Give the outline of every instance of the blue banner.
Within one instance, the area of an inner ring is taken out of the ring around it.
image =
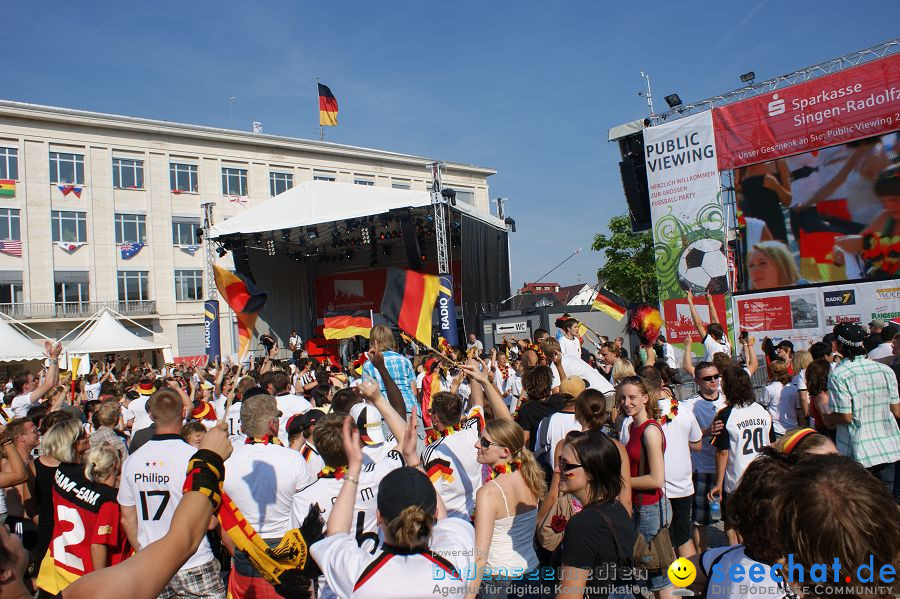
[[[440,330],[440,334],[448,343],[451,347],[457,347],[458,343],[456,309],[453,294],[453,280],[451,274],[440,274],[440,289],[437,304],[438,319]]]
[[[219,304],[218,300],[207,300],[204,304],[204,322],[205,348],[210,364],[221,357],[220,344],[219,317]]]

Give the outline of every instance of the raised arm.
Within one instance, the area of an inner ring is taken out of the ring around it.
[[[362,395],[373,404],[381,414],[387,424],[390,431],[397,441],[398,445],[402,446],[405,433],[406,422],[393,405],[387,401],[381,393],[379,385],[375,382],[371,380],[367,380],[360,383],[357,387]]]
[[[708,290],[705,295],[709,310],[710,318],[710,323],[720,323],[716,309],[713,300],[713,296]]]
[[[347,416],[344,421],[343,430],[343,446],[348,459],[347,472],[344,476],[340,491],[333,505],[326,527],[326,536],[351,532],[355,501],[355,497],[358,486],[362,463],[362,452],[360,442],[359,433],[351,418]]]
[[[369,351],[369,360],[381,377],[387,396],[387,400],[392,408],[399,414],[406,414],[406,408],[402,393],[399,387],[390,374],[385,363],[383,353],[376,348]],[[391,430],[392,434],[395,431]]]
[[[749,375],[752,376],[758,369],[759,365],[758,358],[753,348],[753,342],[748,338],[742,338],[741,343],[747,370]]]
[[[50,364],[44,378],[35,389],[31,392],[30,397],[31,403],[36,403],[51,389],[58,383],[59,375],[58,358],[61,352],[62,347],[60,343],[53,344],[49,341],[45,341],[44,346],[46,352],[50,360]]]
[[[474,366],[467,364],[461,366],[469,379],[478,383],[483,389],[486,395],[495,419],[512,420],[512,417],[507,406],[504,402],[501,395],[494,385],[489,381],[485,372],[479,370]]]
[[[706,338],[707,333],[706,326],[702,321],[698,313],[694,304],[693,292],[689,289],[687,292],[687,300],[691,316],[694,324],[700,336],[701,340]]]
[[[692,354],[693,356],[692,348],[693,340],[691,336],[687,335],[685,339],[684,349],[682,363],[682,369],[693,378],[695,370],[692,360]]]

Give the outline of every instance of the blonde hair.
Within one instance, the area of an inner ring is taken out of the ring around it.
[[[87,479],[93,482],[98,482],[111,476],[119,474],[120,463],[118,451],[110,442],[105,442],[93,447],[86,453],[85,460],[85,475]]]
[[[770,379],[773,381],[777,381],[785,385],[789,383],[792,377],[788,373],[788,366],[786,362],[782,360],[774,360],[769,365],[769,369]]]
[[[387,523],[386,530],[397,546],[410,549],[424,549],[428,547],[433,529],[437,521],[433,514],[428,514],[420,505],[410,505],[403,509],[399,515]]]
[[[490,435],[496,443],[508,449],[513,459],[518,459],[523,463],[520,471],[526,485],[538,502],[546,495],[547,487],[544,471],[538,464],[532,452],[525,447],[524,431],[518,424],[511,420],[495,419],[487,422],[484,427],[484,432]]]
[[[792,365],[794,372],[798,373],[805,370],[812,363],[813,359],[812,354],[806,350],[799,350],[794,353],[792,359]]]
[[[377,346],[380,351],[395,350],[396,346],[396,343],[394,335],[390,328],[385,325],[375,325],[370,332],[370,342],[377,342]]]
[[[633,365],[630,361],[620,358],[619,357],[613,365],[611,372],[611,376],[613,385],[617,385],[623,379],[629,376],[635,376],[636,372]]]
[[[41,447],[43,454],[53,458],[63,463],[75,463],[77,456],[74,447],[75,442],[84,432],[81,424],[77,419],[69,417],[62,420],[51,426],[42,436]]]
[[[540,342],[540,346],[541,351],[548,355],[552,353],[561,353],[561,347],[558,340],[551,337],[547,337]]]
[[[783,242],[774,240],[760,242],[753,246],[748,253],[748,261],[750,253],[754,251],[758,251],[764,255],[767,259],[773,263],[778,273],[778,281],[780,285],[790,285],[795,283],[800,277],[798,268],[788,248]]]

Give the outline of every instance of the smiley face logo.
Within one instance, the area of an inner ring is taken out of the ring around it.
[[[668,569],[668,576],[673,585],[677,587],[686,587],[693,583],[696,577],[696,569],[690,560],[683,558],[679,558],[672,563]]]

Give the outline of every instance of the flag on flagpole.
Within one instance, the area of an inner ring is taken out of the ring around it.
[[[360,311],[336,312],[332,312],[326,313],[324,320],[324,335],[326,339],[340,339],[351,338],[358,335],[367,338],[373,325],[369,311],[359,310]]]
[[[620,321],[625,317],[627,311],[626,302],[621,298],[615,294],[604,288],[600,288],[592,304],[592,309],[596,309],[605,313],[615,320]]]
[[[129,259],[136,255],[145,245],[144,243],[136,242],[134,243],[124,243],[120,244],[120,251],[122,259]]]
[[[15,180],[9,179],[0,179],[0,196],[9,197],[14,197],[16,193],[16,184]]]
[[[265,304],[267,300],[267,294],[259,290],[248,280],[239,274],[231,272],[217,265],[213,265],[216,286],[222,296],[235,313],[238,321],[239,350],[238,354],[241,359],[246,355],[257,318],[257,313]]]
[[[0,241],[0,252],[1,252],[20,257],[22,256],[22,245],[21,240],[7,240],[3,241]]]
[[[76,250],[82,246],[86,244],[86,242],[73,242],[57,241],[56,243],[58,247],[68,252],[72,252]]]
[[[387,318],[395,322],[399,328],[425,345],[431,346],[433,312],[440,288],[440,279],[436,276],[395,268],[389,268],[387,274],[384,294],[381,306],[381,313]]]
[[[320,126],[336,126],[338,109],[337,101],[329,88],[319,82],[318,86],[320,117]]]

